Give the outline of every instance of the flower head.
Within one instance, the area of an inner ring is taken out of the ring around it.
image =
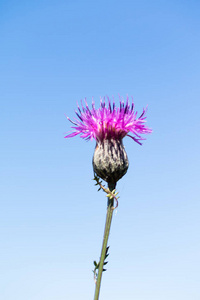
[[[75,125],[71,127],[75,130],[70,134],[64,137],[66,138],[73,137],[79,134],[81,138],[87,139],[89,140],[94,138],[97,142],[101,142],[106,139],[113,139],[122,140],[126,136],[130,137],[139,144],[141,144],[140,141],[145,139],[140,134],[147,134],[153,132],[145,125],[146,119],[145,112],[146,114],[146,109],[144,109],[141,115],[137,118],[137,112],[134,111],[134,106],[133,99],[131,105],[129,102],[128,96],[125,104],[123,100],[124,99],[120,99],[120,106],[121,107],[117,108],[114,101],[112,103],[108,97],[108,104],[105,103],[105,98],[101,99],[100,106],[97,110],[93,101],[91,110],[85,100],[85,108],[82,102],[82,111],[78,105],[78,113],[76,110],[76,114],[78,118],[74,121],[67,119]]]
[[[74,132],[64,137],[66,138],[73,137],[79,134],[84,139],[96,139],[96,145],[93,158],[93,169],[95,173],[113,187],[115,187],[117,181],[126,174],[129,164],[128,159],[122,140],[125,136],[129,136],[137,143],[141,144],[141,140],[145,139],[140,135],[153,132],[145,124],[145,118],[146,109],[144,109],[141,115],[137,118],[137,112],[134,111],[134,103],[129,104],[128,96],[125,104],[122,98],[120,101],[120,107],[116,108],[114,101],[112,103],[108,97],[108,104],[105,103],[105,98],[100,102],[100,106],[97,110],[93,101],[92,104],[92,109],[89,109],[87,102],[85,100],[85,108],[82,102],[82,111],[78,105],[78,113],[76,110],[76,114],[78,118],[72,121],[68,118],[70,122],[74,124],[73,128]]]

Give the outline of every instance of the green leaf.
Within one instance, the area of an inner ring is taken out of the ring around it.
[[[94,263],[95,267],[97,267],[97,262],[96,261],[92,262]]]
[[[103,273],[105,271],[107,271],[107,269],[103,269]]]
[[[105,265],[109,262],[107,261],[108,262],[104,262],[104,266]]]

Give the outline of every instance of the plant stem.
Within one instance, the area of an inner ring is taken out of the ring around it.
[[[114,207],[113,208],[114,198],[110,199],[108,197],[107,210],[106,220],[105,227],[103,241],[101,254],[99,266],[98,271],[98,275],[96,285],[94,300],[98,300],[99,298],[101,281],[104,263],[106,252],[108,239],[110,231],[111,224]],[[108,183],[108,186],[111,192],[112,191],[115,189],[116,184],[110,183]]]

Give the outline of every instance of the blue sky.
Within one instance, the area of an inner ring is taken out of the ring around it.
[[[199,19],[200,5],[198,1],[53,1],[0,1],[0,31],[1,43],[0,52],[1,148],[0,191],[1,195],[0,226],[1,243],[0,252],[1,284],[0,291],[1,299],[12,300],[36,300],[93,299],[94,287],[92,268],[94,260],[99,259],[106,212],[106,198],[103,192],[98,192],[93,182],[92,159],[95,142],[86,142],[78,137],[66,140],[63,136],[71,130],[65,114],[73,118],[77,102],[86,97],[89,105],[93,96],[97,107],[101,96],[114,96],[117,103],[119,94],[133,96],[138,113],[148,104],[147,118],[149,127],[154,131],[140,147],[128,137],[123,140],[131,163],[128,172],[117,186],[120,196],[119,207],[114,215],[109,242],[110,248],[109,264],[102,281],[101,299],[174,300],[200,300],[199,280],[200,258],[199,221],[199,162],[200,144],[199,140],[200,76],[200,23]]]

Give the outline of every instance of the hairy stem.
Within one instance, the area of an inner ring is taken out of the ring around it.
[[[101,254],[99,267],[98,270],[98,275],[96,285],[94,300],[98,300],[99,299],[100,289],[101,282],[103,269],[106,252],[108,239],[110,231],[111,224],[114,207],[113,208],[114,198],[110,199],[108,197],[107,210],[106,220],[105,227],[103,241]],[[111,191],[115,189],[116,184],[112,183],[108,183],[108,186],[110,190]]]

